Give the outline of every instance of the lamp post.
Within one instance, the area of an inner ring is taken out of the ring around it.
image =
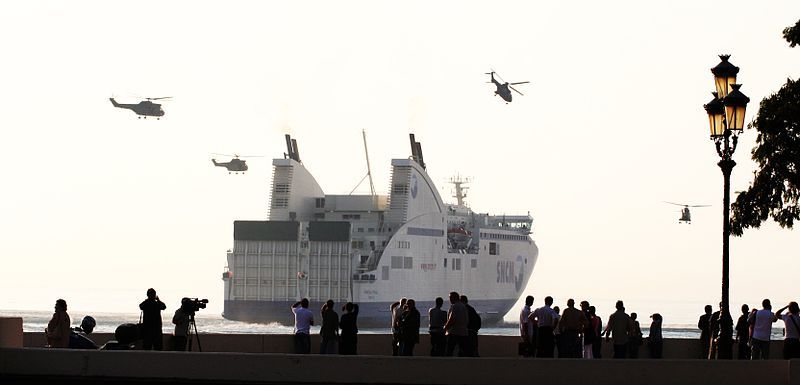
[[[732,157],[737,145],[739,134],[743,131],[746,106],[750,99],[740,91],[741,84],[735,83],[739,68],[728,62],[730,55],[720,55],[721,62],[715,67],[711,69],[715,79],[716,92],[712,92],[714,99],[704,106],[709,118],[711,137],[715,144],[716,150],[721,159],[718,164],[724,176],[723,214],[722,293],[721,304],[724,312],[730,314],[729,299],[729,270],[730,206],[730,176],[733,168],[736,164]]]

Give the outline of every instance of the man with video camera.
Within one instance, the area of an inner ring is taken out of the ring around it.
[[[173,351],[186,351],[186,346],[190,323],[189,316],[190,318],[190,313],[184,309],[190,298],[184,297],[181,302],[181,306],[175,311],[172,321],[175,325],[173,341]]]
[[[175,326],[173,342],[173,351],[186,351],[187,344],[192,325],[195,325],[195,332],[196,330],[196,325],[194,322],[194,316],[195,312],[206,307],[208,300],[204,299],[200,300],[196,298],[183,297],[181,301],[181,305],[176,311],[172,321]],[[200,347],[199,337],[198,339],[198,347]]]

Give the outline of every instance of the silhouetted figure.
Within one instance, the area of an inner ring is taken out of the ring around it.
[[[527,357],[532,357],[535,353],[534,344],[535,338],[533,320],[529,319],[531,314],[531,307],[534,301],[534,297],[529,295],[525,300],[525,304],[520,312],[519,321],[520,337],[521,335],[522,344],[519,350],[522,356]]]
[[[545,306],[535,309],[531,316],[537,328],[536,349],[536,357],[545,358],[554,358],[555,341],[554,330],[558,315],[551,307],[553,301],[553,297],[547,296],[544,301]]]
[[[163,341],[162,326],[161,311],[166,309],[166,305],[160,301],[154,288],[147,289],[147,299],[140,303],[139,307],[142,312],[142,325],[141,330],[142,346],[144,350],[163,350]]]
[[[98,346],[89,337],[97,323],[94,318],[90,316],[85,316],[82,320],[80,326],[73,328],[70,333],[69,349],[98,349]]]
[[[292,305],[291,309],[294,315],[295,320],[294,331],[294,338],[295,354],[309,354],[311,350],[310,333],[310,326],[314,325],[313,314],[308,308],[309,306],[309,301],[307,298],[303,298],[299,301]]]
[[[643,344],[643,333],[642,333],[639,321],[637,320],[638,316],[636,312],[631,312],[630,316],[632,324],[632,330],[630,336],[628,350],[629,358],[635,359],[638,358],[639,351],[639,347]]]
[[[771,303],[769,299],[762,300],[762,309],[754,313],[748,318],[748,322],[753,325],[753,330],[751,336],[751,343],[752,347],[751,354],[751,359],[756,360],[769,359],[769,350],[770,344],[772,323],[776,322],[778,318],[771,310]]]
[[[712,314],[712,309],[711,305],[706,305],[704,308],[704,314],[699,317],[698,324],[698,328],[701,332],[700,336],[701,352],[701,358],[708,359],[710,347],[710,318]]]
[[[173,351],[185,351],[187,346],[190,324],[190,318],[191,312],[186,309],[187,303],[189,302],[189,298],[184,297],[181,301],[181,305],[175,312],[173,316],[172,322],[175,326],[173,340]]]
[[[460,300],[460,295],[456,292],[449,293],[449,300],[451,304],[450,308],[448,312],[448,317],[444,327],[447,338],[446,356],[452,356],[457,345],[459,354],[458,355],[463,358],[467,353],[466,341],[468,334],[468,315],[466,307]]]
[[[70,318],[67,312],[67,305],[66,301],[62,299],[58,299],[55,304],[54,309],[54,313],[45,330],[46,339],[47,341],[47,347],[56,348],[68,348],[70,340],[71,322]]]
[[[594,359],[598,359],[602,358],[602,345],[603,341],[602,337],[603,325],[602,320],[596,313],[596,308],[593,306],[589,306],[589,311],[592,316],[592,324],[597,336],[594,341],[592,347],[592,355]]]
[[[431,348],[430,356],[444,356],[446,349],[446,342],[444,328],[447,318],[447,312],[441,309],[444,300],[440,297],[435,298],[435,306],[429,309],[429,329]]]
[[[736,339],[738,347],[738,359],[743,360],[750,360],[750,340],[749,325],[747,321],[750,310],[748,304],[743,304],[741,308],[742,314],[738,319],[735,327],[736,333]]]
[[[594,341],[597,337],[595,330],[591,312],[589,311],[590,306],[589,302],[584,300],[580,304],[581,310],[586,320],[586,322],[582,332],[583,336],[583,341],[580,358],[593,359],[593,350],[592,348]]]
[[[401,298],[400,301],[395,302],[390,305],[391,319],[392,343],[392,355],[395,356],[399,355],[400,333],[399,320],[402,313],[404,309],[407,299],[405,298]]]
[[[724,308],[721,302],[719,311],[713,313],[709,320],[710,338],[710,344],[709,359],[732,359],[733,329],[733,322],[729,312]]]
[[[358,332],[357,323],[357,318],[359,309],[358,305],[348,301],[343,308],[343,313],[340,320],[339,326],[341,330],[341,339],[339,347],[339,353],[343,355],[357,355],[357,336]]]
[[[609,341],[613,336],[614,352],[614,358],[616,359],[627,358],[627,351],[628,345],[633,328],[633,323],[629,315],[625,313],[624,309],[623,301],[618,300],[615,306],[617,310],[610,316],[604,333],[606,337],[606,341]]]
[[[558,323],[558,327],[560,332],[561,345],[559,347],[559,356],[567,358],[581,358],[583,345],[581,341],[581,336],[588,323],[586,317],[582,311],[574,307],[575,301],[570,298],[567,302],[567,308],[565,308]]]
[[[786,306],[776,311],[775,316],[779,319],[783,320],[785,325],[785,336],[783,350],[783,359],[789,359],[800,358],[800,340],[797,339],[800,337],[800,309],[797,302],[792,301]],[[789,313],[785,314],[781,313],[788,308]]]
[[[321,310],[322,324],[320,331],[321,338],[320,349],[320,354],[337,354],[338,350],[338,340],[339,320],[339,316],[334,310],[334,301],[330,299],[326,301]]]
[[[650,352],[650,358],[655,359],[659,359],[663,357],[663,347],[662,324],[663,320],[661,315],[659,313],[655,313],[650,316],[652,320],[650,327],[648,339],[648,345]]]
[[[553,306],[553,310],[555,314],[555,317],[553,325],[554,343],[555,350],[559,358],[564,358],[563,353],[566,350],[561,348],[560,343],[560,331],[558,327],[561,316],[560,314],[560,310],[559,306]]]
[[[478,332],[482,325],[482,319],[475,309],[469,304],[467,295],[461,295],[460,300],[465,306],[467,309],[468,319],[467,330],[468,328],[467,345],[467,356],[474,357],[479,357],[478,346]]]
[[[114,333],[115,340],[107,341],[99,350],[133,350],[135,347],[135,342],[140,339],[139,325],[132,323],[118,325]]]
[[[408,299],[404,307],[404,310],[399,319],[400,335],[400,350],[399,354],[402,356],[413,356],[414,346],[419,342],[420,314],[415,305],[415,301],[412,299]]]

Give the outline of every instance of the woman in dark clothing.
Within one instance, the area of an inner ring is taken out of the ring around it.
[[[652,321],[649,331],[648,342],[650,352],[650,358],[655,359],[659,359],[663,357],[663,345],[662,326],[663,318],[659,313],[655,313],[651,315]]]
[[[419,342],[420,314],[415,305],[415,301],[412,299],[408,299],[406,303],[404,311],[401,316],[400,321],[401,336],[400,337],[400,355],[405,356],[413,356],[414,345]]]
[[[339,324],[341,331],[341,340],[339,346],[339,354],[344,355],[357,355],[357,335],[358,331],[357,326],[357,318],[359,309],[358,305],[348,302],[343,307],[343,312]]]

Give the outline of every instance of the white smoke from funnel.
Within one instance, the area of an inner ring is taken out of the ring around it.
[[[427,103],[423,97],[415,96],[410,99],[408,103],[408,128],[413,132],[421,132],[426,125],[428,112]]]

